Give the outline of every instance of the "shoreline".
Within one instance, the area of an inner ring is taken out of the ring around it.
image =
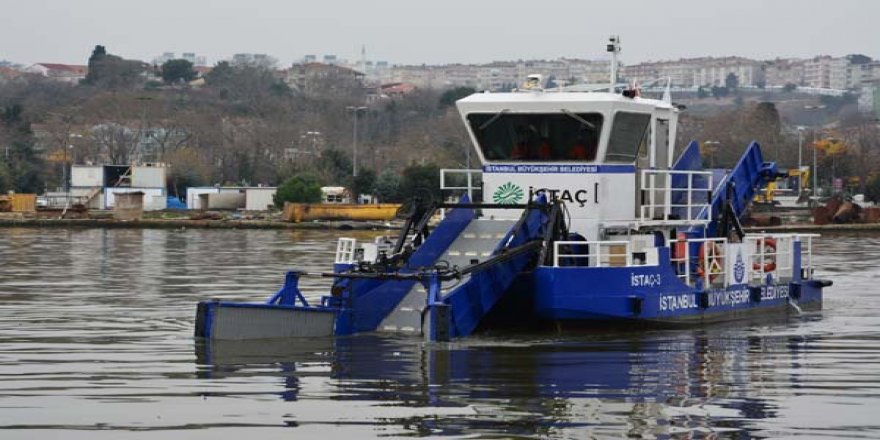
[[[189,228],[204,229],[254,229],[277,230],[388,230],[399,229],[399,225],[379,222],[347,221],[307,222],[298,223],[260,220],[201,220],[179,219],[149,219],[125,221],[110,219],[0,219],[0,228],[14,228],[18,227],[27,228],[109,228],[172,229],[185,229]]]
[[[400,225],[394,223],[363,221],[337,221],[303,222],[297,223],[266,220],[233,220],[148,219],[127,221],[111,219],[40,219],[28,218],[22,219],[0,218],[0,228],[13,228],[17,227],[32,228],[52,227],[57,228],[130,228],[153,229],[184,229],[188,228],[205,229],[255,229],[278,230],[393,230],[400,229]],[[799,224],[743,228],[747,232],[753,233],[768,232],[843,232],[880,231],[880,223],[862,223],[860,224],[829,224],[825,225]]]

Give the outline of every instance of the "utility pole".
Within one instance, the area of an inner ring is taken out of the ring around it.
[[[146,149],[147,145],[146,141],[147,133],[147,101],[150,101],[154,98],[147,96],[138,96],[133,99],[140,101],[142,109],[141,120],[141,124],[138,141],[139,145],[136,147],[138,151],[134,151],[138,155],[140,159],[143,159],[142,154]],[[129,162],[133,162],[131,157],[129,157]],[[157,161],[162,159],[154,158]]]
[[[802,154],[803,136],[804,126],[797,126],[798,138],[798,195],[800,196],[803,192],[802,164]]]
[[[352,176],[357,178],[357,153],[358,131],[358,116],[360,112],[365,112],[368,108],[364,106],[347,106],[346,109],[347,111],[352,113],[353,117],[353,137],[352,148],[353,152],[352,161]]]
[[[825,109],[826,105],[808,105],[804,107],[807,110],[814,111],[813,116],[812,138],[813,154],[813,172],[812,176],[813,184],[813,192],[812,197],[818,198],[818,170],[817,166],[816,143],[817,139],[816,134],[816,130],[818,125],[818,118],[816,115],[815,111],[819,111]]]

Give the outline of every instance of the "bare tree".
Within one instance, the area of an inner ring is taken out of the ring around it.
[[[111,122],[95,126],[91,131],[90,138],[100,150],[103,157],[111,164],[128,164],[134,159],[140,138],[139,131],[130,128],[123,125]]]

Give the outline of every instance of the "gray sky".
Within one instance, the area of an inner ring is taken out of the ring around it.
[[[598,1],[444,0],[427,2],[418,0],[213,0],[198,2],[183,0],[0,0],[0,58],[25,64],[44,62],[84,64],[95,44],[104,44],[110,53],[148,61],[163,52],[194,52],[208,57],[210,64],[239,52],[269,53],[286,65],[306,54],[335,54],[342,58],[359,59],[361,45],[366,45],[368,59],[403,64],[475,63],[502,60],[567,57],[602,58],[607,35],[620,34],[623,44],[623,63],[706,55],[737,55],[760,58],[858,53],[880,58],[880,32],[877,27],[880,1],[872,0],[618,0]]]

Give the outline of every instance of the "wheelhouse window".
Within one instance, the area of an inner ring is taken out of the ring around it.
[[[511,113],[502,111],[497,113],[471,113],[466,116],[484,156],[488,161],[556,162],[560,161],[583,162],[595,161],[604,117],[598,113],[574,113],[570,112],[533,114]]]
[[[617,112],[614,117],[611,133],[605,160],[609,162],[633,163],[638,156],[641,149],[647,150],[648,135],[648,131],[651,115],[642,113]]]

